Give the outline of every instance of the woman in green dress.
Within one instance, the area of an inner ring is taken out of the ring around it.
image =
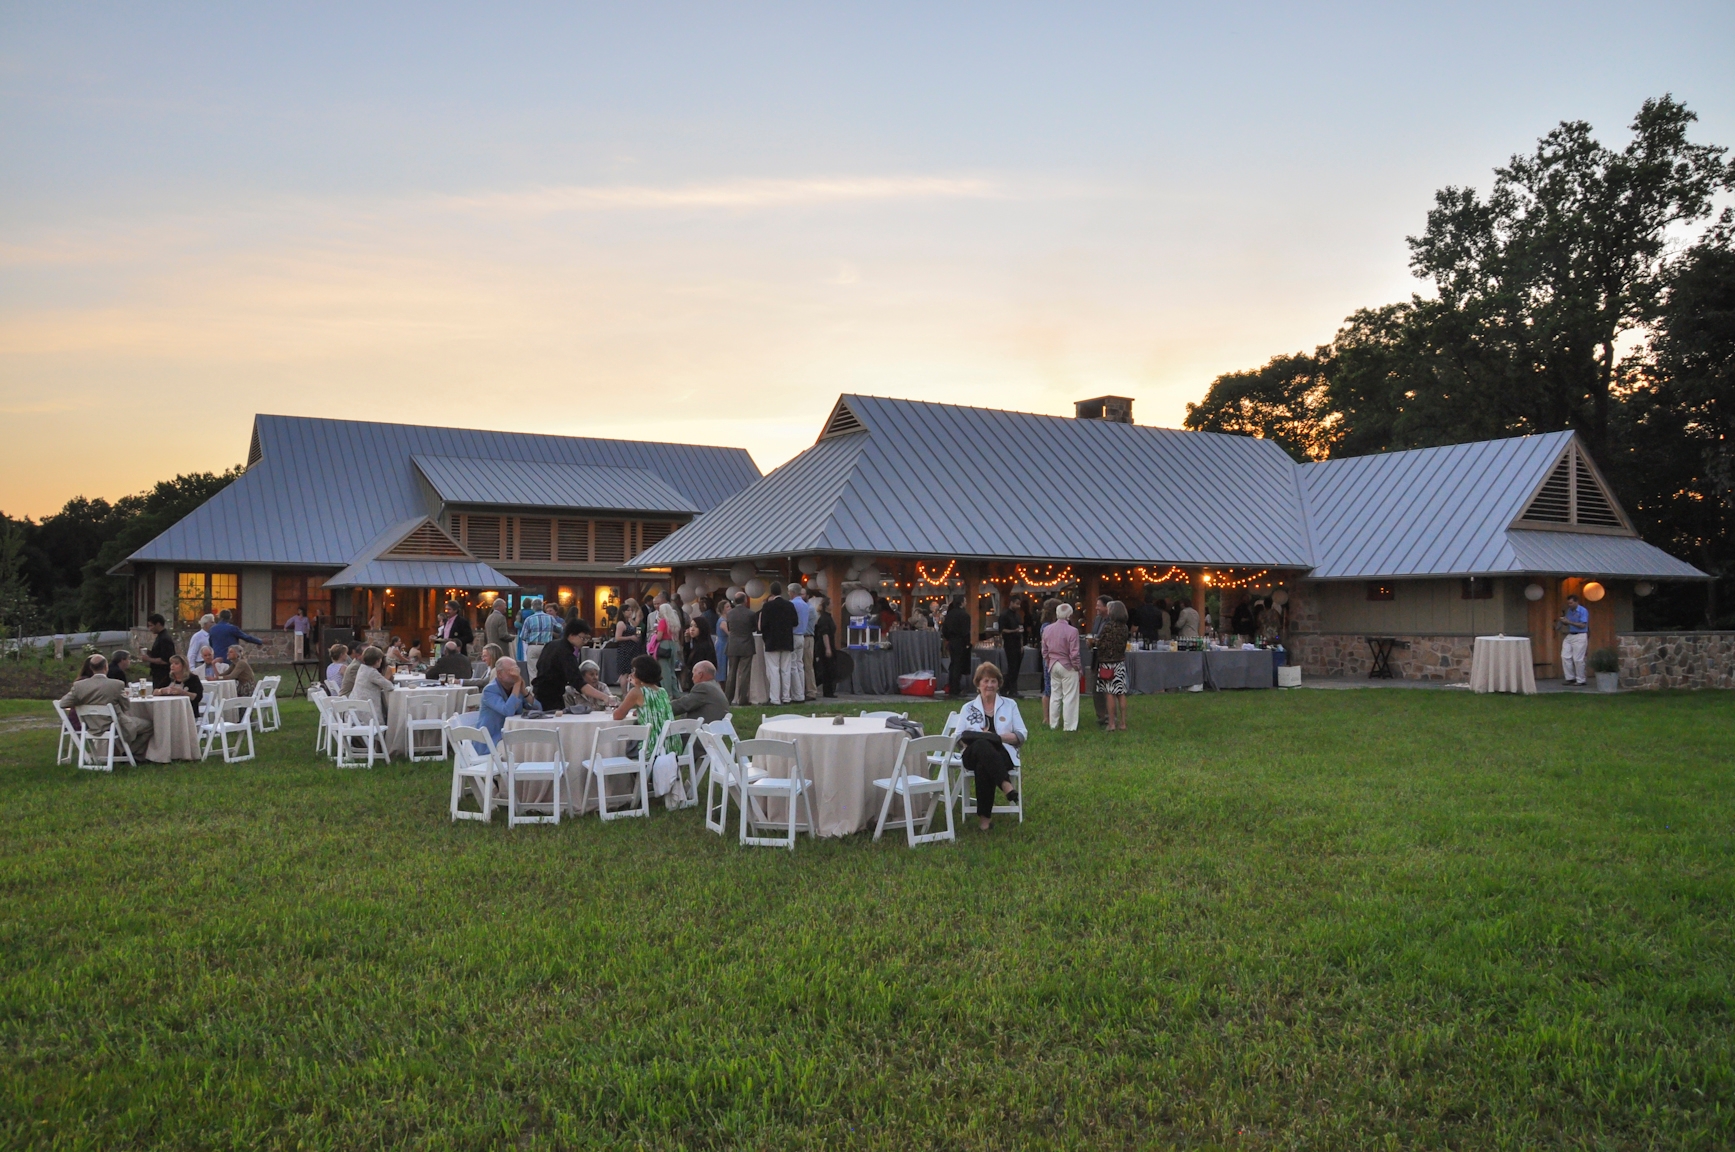
[[[662,686],[663,670],[658,659],[645,655],[634,657],[631,666],[629,689],[613,713],[613,718],[618,721],[625,720],[634,709],[638,710],[637,723],[648,726],[650,752],[647,758],[653,760],[660,751],[679,751],[679,737],[673,738],[674,747],[660,748],[663,728],[672,720],[672,708],[667,690]]]

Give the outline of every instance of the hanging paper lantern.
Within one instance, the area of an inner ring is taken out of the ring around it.
[[[872,565],[874,561],[873,557],[865,555],[856,555],[851,558],[851,566],[858,572]]]
[[[730,568],[730,579],[734,584],[745,586],[749,580],[754,578],[757,568],[752,562],[743,560],[736,563]]]
[[[799,569],[803,574],[812,575],[817,574],[821,568],[819,557],[809,556],[800,559],[799,564]]]
[[[861,571],[858,577],[860,583],[867,589],[877,589],[883,580],[883,576],[878,568],[871,565]]]
[[[829,577],[828,573],[821,571],[813,576],[810,582],[810,586],[821,591],[826,591],[829,587]]]
[[[1648,581],[1640,581],[1633,586],[1633,594],[1637,597],[1643,598],[1651,595],[1655,590],[1655,585]]]
[[[1273,592],[1271,597],[1273,605],[1282,606],[1287,604],[1289,600],[1289,594],[1285,589],[1279,588]]]
[[[874,601],[873,594],[864,589],[859,588],[850,592],[845,598],[846,608],[851,615],[864,615],[872,608]]]
[[[1588,602],[1597,602],[1604,598],[1606,591],[1602,584],[1594,580],[1585,584],[1582,589],[1582,598]]]
[[[1545,596],[1545,590],[1540,584],[1534,583],[1530,583],[1525,587],[1524,592],[1525,598],[1529,601],[1534,602],[1539,601]]]
[[[732,600],[737,595],[742,593],[743,589],[739,586],[735,585],[730,585],[726,590],[726,595]]]
[[[745,582],[744,590],[751,599],[758,599],[766,595],[767,589],[766,581],[757,577],[753,577]]]

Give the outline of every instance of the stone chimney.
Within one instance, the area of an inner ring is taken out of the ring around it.
[[[1132,412],[1133,400],[1127,397],[1113,396],[1103,396],[1087,400],[1075,402],[1075,419],[1091,419],[1130,424],[1134,423]]]

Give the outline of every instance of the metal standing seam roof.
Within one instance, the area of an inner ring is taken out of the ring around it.
[[[758,470],[744,449],[266,415],[258,415],[253,423],[261,454],[242,477],[129,557],[129,561],[347,566],[383,528],[430,512],[412,457],[417,455],[648,471],[700,511],[713,508],[759,478]]]
[[[825,439],[629,562],[636,567],[690,566],[769,556],[832,553],[1309,569],[1311,578],[1415,577],[1552,571],[1668,579],[1705,578],[1696,569],[1631,536],[1508,529],[1574,437],[1570,431],[1297,465],[1268,440],[846,394],[841,400],[863,429]],[[1021,483],[1005,483],[1010,467]]]
[[[1295,466],[1276,444],[1255,439],[932,403],[850,395],[843,399],[865,430],[828,438],[632,560],[637,567],[710,563],[750,556],[827,552],[1072,561],[1311,567]],[[1007,485],[1009,468],[1025,482]],[[1056,499],[1061,486],[1078,498]]]
[[[439,560],[376,560],[351,565],[324,583],[326,588],[375,587],[449,588],[472,590],[502,589],[509,590],[520,586],[491,567],[479,561]]]
[[[650,471],[640,468],[624,468],[451,457],[416,454],[410,459],[442,500],[451,503],[583,510],[657,512],[691,515],[699,510],[692,502]]]

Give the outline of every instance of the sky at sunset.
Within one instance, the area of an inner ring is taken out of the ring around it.
[[[1417,291],[1404,247],[1441,185],[1490,183],[1490,170],[1564,118],[1584,118],[1614,144],[1644,97],[1671,92],[1701,115],[1695,139],[1735,145],[1735,4],[1643,5],[828,5],[392,6],[6,4],[0,11],[0,393],[6,431],[0,510],[42,517],[76,494],[114,498],[180,472],[221,469],[244,459],[252,414],[266,412],[745,446],[765,471],[809,445],[840,391],[1070,414],[1072,400],[1110,392],[1135,397],[1140,423],[1176,425],[1215,375],[1327,341],[1346,313]],[[333,461],[334,476],[365,477],[368,461]]]

